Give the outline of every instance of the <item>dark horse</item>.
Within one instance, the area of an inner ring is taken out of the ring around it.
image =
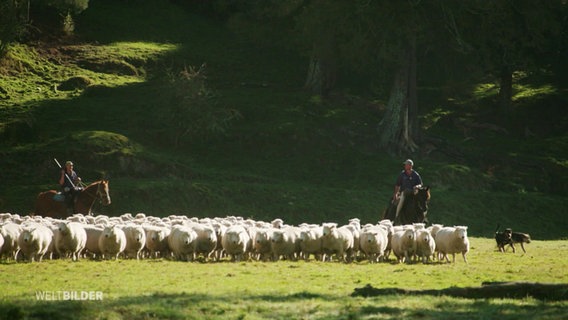
[[[92,214],[91,210],[96,200],[100,200],[103,205],[109,205],[111,202],[109,191],[109,180],[100,180],[89,185],[79,192],[76,196],[73,213]],[[48,190],[50,191],[40,192],[36,200],[35,209],[35,215],[57,218],[64,218],[68,216],[65,203],[57,201],[52,198],[58,193],[54,190]]]
[[[427,218],[426,218],[430,196],[430,188],[428,187],[416,188],[414,192],[410,192],[405,195],[405,200],[402,206],[398,218],[396,215],[396,206],[394,203],[390,202],[389,206],[383,214],[383,219],[389,219],[396,225],[402,225],[416,223],[427,223]]]

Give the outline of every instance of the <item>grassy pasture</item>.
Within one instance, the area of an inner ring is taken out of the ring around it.
[[[74,160],[84,181],[96,180],[104,172],[110,172],[113,204],[96,212],[115,216],[127,212],[161,216],[178,213],[201,217],[232,214],[267,220],[280,217],[289,223],[335,221],[341,223],[352,217],[375,223],[391,194],[401,159],[391,157],[376,148],[376,128],[389,96],[366,92],[360,97],[351,95],[361,88],[338,88],[338,95],[326,100],[301,90],[308,58],[241,39],[223,24],[185,11],[166,1],[122,2],[93,2],[77,23],[81,44],[15,45],[0,70],[0,160],[3,182],[0,186],[0,212],[29,213],[37,193],[55,186],[53,157]],[[432,223],[469,225],[472,247],[467,266],[458,256],[456,264],[408,265],[391,264],[296,262],[186,263],[167,261],[48,261],[38,264],[0,262],[0,319],[256,319],[399,319],[403,318],[462,319],[564,319],[568,313],[568,303],[521,299],[462,299],[443,296],[384,296],[371,298],[349,297],[354,289],[369,284],[377,288],[432,289],[478,286],[484,281],[568,282],[566,216],[568,212],[567,183],[566,88],[537,83],[529,76],[515,85],[515,119],[534,134],[524,135],[515,127],[508,133],[462,128],[464,124],[496,123],[491,109],[498,90],[493,83],[466,84],[470,89],[419,86],[421,120],[425,134],[446,141],[437,149],[411,156],[433,193],[429,214]],[[238,110],[242,117],[230,125],[226,134],[202,139],[193,136],[185,145],[173,146],[166,137],[170,128],[161,116],[171,94],[166,78],[186,66],[199,66],[206,62],[207,83],[219,103]],[[532,234],[527,254],[497,253],[491,236],[497,224]],[[104,301],[37,301],[37,291],[101,291]]]
[[[247,262],[190,263],[159,260],[80,261],[76,262],[56,260],[39,263],[23,263],[3,262],[0,266],[0,283],[4,284],[0,297],[0,313],[7,319],[29,318],[118,319],[200,319],[204,318],[243,319],[394,319],[419,317],[424,319],[489,318],[512,319],[562,319],[568,311],[568,302],[539,301],[529,297],[522,299],[464,299],[445,296],[405,296],[391,295],[368,298],[350,297],[354,289],[370,284],[378,288],[435,289],[478,286],[485,281],[522,281],[552,283],[568,283],[568,261],[560,253],[568,249],[568,241],[535,241],[527,246],[527,253],[496,252],[493,238],[471,238],[471,248],[466,265],[458,255],[455,264],[420,264],[402,265],[394,263],[369,264],[365,261],[350,264],[336,263],[279,261],[275,263]],[[39,301],[35,293],[43,291],[100,291],[103,295],[103,301]]]

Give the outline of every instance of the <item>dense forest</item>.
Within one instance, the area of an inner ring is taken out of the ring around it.
[[[0,210],[29,214],[38,191],[56,187],[54,157],[76,160],[84,177],[94,180],[103,174],[111,176],[113,206],[97,208],[103,213],[146,212],[161,215],[178,212],[202,216],[236,214],[269,219],[280,215],[296,223],[302,220],[343,220],[356,215],[368,221],[378,220],[392,193],[394,181],[404,159],[412,158],[432,191],[431,221],[472,225],[474,233],[490,235],[498,223],[530,228],[535,214],[543,218],[536,231],[543,238],[552,227],[555,238],[564,236],[559,226],[566,211],[568,188],[568,94],[568,4],[565,0],[471,1],[407,0],[403,1],[241,0],[181,1],[0,0],[0,148],[3,177],[0,198]]]

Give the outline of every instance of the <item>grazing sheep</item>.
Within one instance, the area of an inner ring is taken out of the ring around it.
[[[99,246],[99,239],[102,234],[104,229],[102,227],[98,227],[93,225],[84,225],[83,227],[85,231],[87,239],[85,246],[85,254],[89,255],[93,258],[100,257],[102,253]]]
[[[53,233],[51,229],[41,224],[34,223],[23,228],[22,232],[19,234],[18,243],[20,249],[19,253],[24,255],[28,260],[32,262],[36,261],[41,262],[43,257],[48,250],[50,245],[53,240]]]
[[[414,254],[416,250],[415,233],[413,226],[405,226],[402,230],[398,229],[393,233],[392,238],[392,250],[397,258],[399,263],[405,262],[410,264],[410,259]]]
[[[162,257],[167,257],[169,251],[168,238],[171,231],[168,227],[152,226],[145,226],[146,234],[146,247],[148,250],[151,258],[158,258],[158,254]]]
[[[312,227],[303,228],[300,233],[300,248],[301,252],[300,254],[303,259],[307,261],[309,260],[310,255],[314,255],[315,260],[321,260],[322,256],[322,244],[323,228],[320,226],[314,226]]]
[[[428,229],[417,229],[416,232],[416,256],[423,259],[422,260],[423,263],[427,263],[434,254],[436,246],[435,241]]]
[[[125,250],[127,243],[126,235],[122,229],[118,225],[105,227],[99,239],[99,249],[101,253],[103,259],[108,259],[112,258],[117,261],[119,255]]]
[[[435,242],[437,251],[439,251],[443,256],[449,262],[448,254],[452,254],[453,258],[451,261],[455,263],[455,253],[462,253],[463,259],[467,263],[466,255],[469,250],[469,241],[467,235],[467,226],[458,226],[454,227],[445,227],[439,230],[436,236]]]
[[[369,260],[370,263],[379,262],[383,258],[386,248],[388,244],[388,233],[383,227],[379,226],[371,226],[362,229],[360,233],[360,249],[366,256]]]
[[[197,233],[192,229],[184,225],[176,225],[172,227],[170,235],[168,237],[168,242],[169,248],[173,255],[175,259],[189,262],[194,260],[197,243]]]
[[[81,253],[85,248],[87,240],[87,235],[85,230],[81,223],[75,222],[61,222],[57,224],[54,234],[55,249],[62,259],[70,254],[72,261],[78,261]]]
[[[248,233],[244,227],[240,225],[233,225],[227,229],[222,239],[222,246],[226,254],[230,255],[232,261],[240,261],[245,258],[245,254],[249,252],[250,244],[251,239]]]
[[[124,250],[125,256],[131,258],[135,257],[138,261],[140,258],[142,250],[145,246],[146,242],[146,232],[140,225],[130,224],[129,225],[123,226],[122,229],[124,231],[126,238],[126,246]]]
[[[340,261],[347,262],[351,262],[354,246],[354,241],[353,232],[345,226],[338,228],[336,223],[323,223],[322,247],[323,255],[324,253],[322,260],[326,261],[326,256],[331,257],[334,253]]]
[[[4,240],[4,245],[0,249],[0,257],[5,257],[9,260],[10,259],[16,259],[17,254],[19,250],[18,240],[19,236],[22,231],[21,226],[15,223],[11,222],[5,222],[0,228],[0,233]]]

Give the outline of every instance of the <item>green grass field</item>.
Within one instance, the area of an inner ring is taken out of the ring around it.
[[[364,223],[377,223],[392,194],[394,181],[404,159],[411,156],[432,194],[428,216],[431,223],[468,226],[472,245],[468,263],[420,265],[300,262],[185,263],[166,261],[49,261],[31,264],[0,261],[0,319],[405,319],[564,319],[568,314],[567,301],[554,302],[532,299],[464,299],[441,296],[385,296],[370,298],[350,297],[354,289],[369,284],[380,288],[429,289],[477,286],[486,281],[568,282],[566,217],[568,213],[568,141],[565,110],[568,88],[541,75],[515,74],[514,113],[507,119],[496,118],[494,110],[498,91],[492,80],[437,85],[424,81],[436,77],[421,73],[418,85],[420,121],[424,136],[442,141],[434,147],[425,142],[417,154],[392,156],[377,147],[377,126],[384,112],[388,88],[370,89],[357,74],[345,75],[330,99],[310,95],[302,87],[309,59],[286,45],[286,38],[271,44],[255,42],[254,36],[225,22],[188,11],[169,2],[153,1],[91,1],[90,6],[77,20],[76,41],[42,41],[14,44],[0,66],[0,212],[31,214],[37,193],[57,187],[58,169],[52,159],[73,160],[84,181],[91,182],[110,175],[112,206],[95,208],[95,213],[116,216],[128,212],[159,216],[182,214],[195,217],[243,216],[266,221],[282,217],[288,224],[335,222],[342,224],[356,216]],[[530,233],[533,239],[526,254],[497,253],[492,238],[496,225]],[[179,113],[179,92],[186,89],[179,73],[203,66],[205,100],[191,100],[192,114]],[[103,292],[103,301],[38,301],[37,292],[92,291]],[[224,122],[228,110],[234,117]]]
[[[505,281],[523,281],[549,283],[568,283],[568,263],[561,253],[567,249],[568,241],[535,241],[527,245],[527,253],[497,252],[493,240],[484,238],[470,238],[471,248],[466,265],[459,255],[455,264],[407,264],[386,263],[370,264],[366,261],[347,264],[335,262],[298,261],[260,262],[176,262],[164,260],[72,261],[55,260],[38,263],[0,263],[0,281],[4,284],[0,296],[0,313],[7,319],[24,319],[51,317],[81,319],[293,319],[394,319],[406,318],[443,319],[499,318],[504,319],[563,319],[568,311],[568,303],[564,301],[543,301],[528,297],[524,299],[467,299],[444,296],[408,296],[390,295],[367,298],[349,296],[353,291],[368,284],[380,288],[441,289],[451,287],[478,287],[482,282]],[[102,292],[102,301],[66,301],[61,298],[44,301],[36,297],[46,291],[50,292],[67,291],[77,292],[90,291]]]

